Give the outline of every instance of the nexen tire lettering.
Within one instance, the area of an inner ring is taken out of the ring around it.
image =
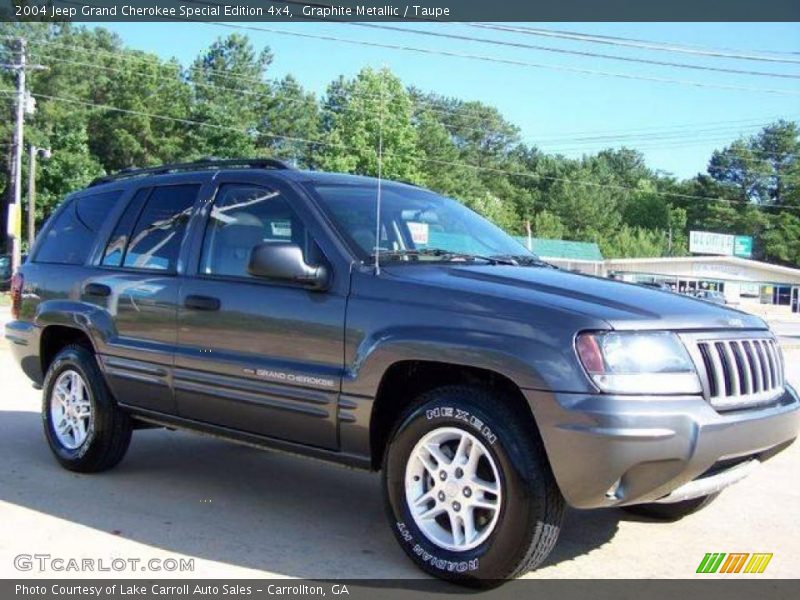
[[[426,418],[430,420],[438,418],[456,418],[470,425],[478,431],[487,441],[491,446],[497,441],[497,437],[488,426],[484,424],[482,420],[466,411],[461,409],[455,409],[451,407],[438,407],[426,411]]]

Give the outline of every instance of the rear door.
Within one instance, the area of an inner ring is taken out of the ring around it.
[[[103,297],[112,321],[100,357],[111,389],[121,403],[161,413],[175,414],[175,401],[169,384],[177,336],[177,303],[182,269],[181,251],[203,181],[185,180],[170,185],[150,185],[136,189],[113,229],[107,243],[98,256],[96,274],[82,286],[84,297]]]
[[[348,273],[326,257],[324,238],[307,206],[285,182],[251,174],[235,173],[218,178],[213,200],[203,211],[205,223],[193,242],[195,262],[180,291],[178,346],[173,382],[180,416],[251,433],[328,448],[337,447],[336,416],[343,361],[343,335]],[[254,278],[246,271],[252,247],[265,242],[293,242],[301,246],[308,264],[325,263],[333,273],[331,287],[325,291],[311,291],[303,287]]]

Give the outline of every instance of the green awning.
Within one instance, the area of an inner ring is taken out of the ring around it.
[[[582,242],[536,238],[531,238],[531,250],[539,256],[546,258],[563,259],[569,260],[602,261],[603,257],[597,244],[589,242]],[[516,239],[525,246],[528,244],[527,237],[519,236]]]

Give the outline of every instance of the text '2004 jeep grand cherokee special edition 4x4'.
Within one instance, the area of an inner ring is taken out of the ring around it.
[[[43,426],[52,451],[65,468],[86,473],[111,468],[123,458],[135,428],[156,425],[203,431],[247,443],[280,448],[381,472],[391,529],[408,555],[428,573],[479,585],[512,577],[541,564],[556,543],[565,504],[583,508],[626,506],[671,519],[696,509],[797,437],[799,396],[785,383],[782,351],[760,318],[673,293],[565,272],[542,262],[507,235],[459,203],[414,186],[359,177],[299,171],[272,160],[201,162],[128,172],[101,180],[67,198],[46,226],[13,283],[13,314],[5,333],[25,373],[43,388]]]

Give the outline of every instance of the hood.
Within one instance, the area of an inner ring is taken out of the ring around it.
[[[658,329],[673,330],[734,329],[768,329],[763,320],[747,313],[686,296],[638,285],[542,267],[491,265],[463,265],[451,264],[401,266],[385,265],[384,270],[396,278],[448,289],[455,293],[477,294],[486,298],[486,308],[490,308],[492,297],[527,303],[535,310],[567,311],[605,321],[612,328],[622,330]]]

